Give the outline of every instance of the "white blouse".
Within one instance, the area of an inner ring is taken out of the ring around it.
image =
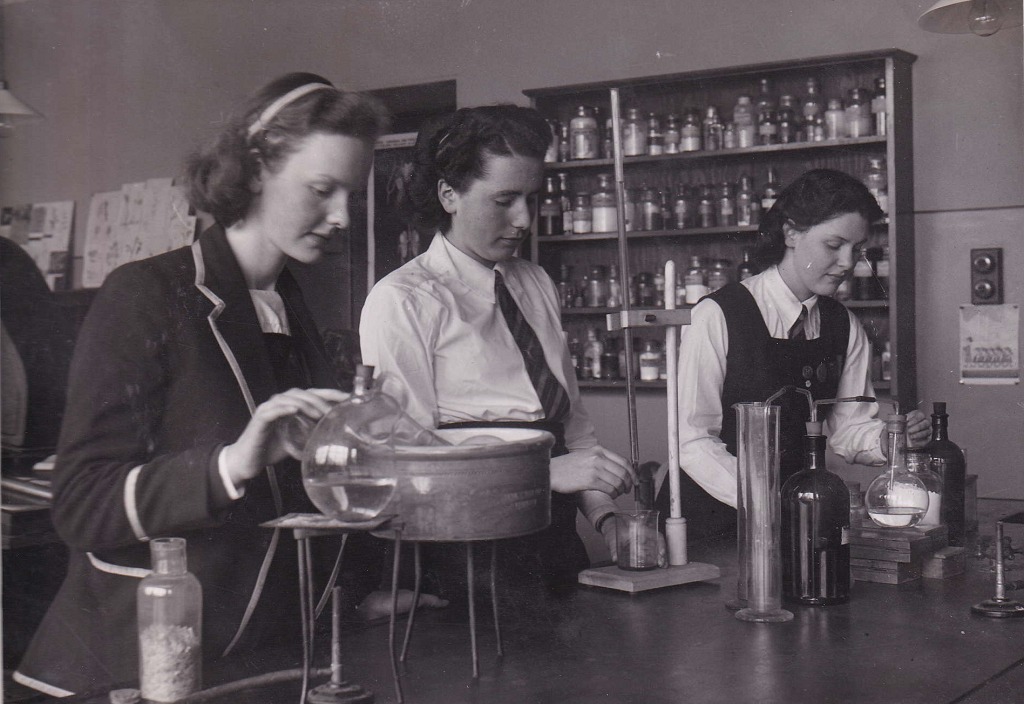
[[[724,313],[715,301],[706,298],[691,310],[691,325],[681,327],[678,370],[679,410],[679,458],[682,469],[713,497],[731,506],[736,507],[737,461],[720,438],[723,414],[721,399],[725,376],[729,341]],[[850,463],[877,465],[885,462],[880,443],[880,433],[885,424],[877,418],[878,406],[874,403],[846,403],[832,406],[826,420],[826,430],[831,448]],[[801,303],[783,281],[777,267],[773,267],[742,282],[754,297],[770,335],[778,339],[787,339],[789,330],[799,315],[801,306],[807,307],[809,313],[804,325],[807,340],[819,337],[821,321],[817,295]],[[866,334],[856,317],[849,310],[850,331],[844,366],[839,382],[838,397],[862,395],[875,396],[870,378],[871,346]]]

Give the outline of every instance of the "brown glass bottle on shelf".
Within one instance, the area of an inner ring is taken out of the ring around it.
[[[965,494],[966,473],[965,460],[963,453],[959,446],[948,438],[948,419],[945,402],[934,402],[932,417],[932,437],[926,448],[932,458],[932,469],[940,475],[943,484],[942,523],[947,525],[949,544],[953,546],[963,546],[965,542],[966,525]]]
[[[794,96],[787,94],[780,97],[780,101],[778,113],[778,143],[785,144],[801,141],[802,137],[796,102]]]
[[[734,196],[734,184],[727,182],[723,182],[719,187],[719,191],[717,203],[717,218],[719,226],[734,226],[737,224],[736,217],[736,202]]]
[[[697,207],[698,227],[703,228],[711,228],[716,226],[717,222],[716,211],[717,211],[712,186],[708,184],[702,184],[700,192],[700,196]]]
[[[767,181],[761,199],[761,213],[763,214],[768,212],[774,204],[778,196],[779,184],[777,172],[774,167],[769,167],[767,175]]]
[[[826,439],[821,430],[821,423],[807,423],[807,433],[804,437],[804,468],[790,477],[781,489],[781,545],[783,565],[783,598],[788,601],[809,605],[830,605],[844,603],[850,598],[850,550],[848,533],[850,526],[850,493],[841,478],[826,469],[825,456]]]
[[[675,228],[680,230],[689,228],[694,226],[695,214],[695,207],[689,186],[680,183],[677,187],[677,194],[674,205],[674,222]]]
[[[773,145],[779,143],[778,132],[778,118],[775,110],[766,109],[760,113],[758,128],[758,145]]]
[[[645,188],[642,193],[641,208],[641,218],[642,226],[640,229],[647,231],[654,231],[663,229],[663,225],[661,205],[655,188]]]
[[[759,91],[757,99],[755,103],[755,118],[759,123],[763,113],[769,110],[774,111],[776,106],[775,98],[772,91],[770,80],[762,77],[759,81]]]
[[[559,296],[560,304],[565,308],[573,307],[575,302],[575,293],[572,282],[572,278],[573,266],[562,264],[559,269],[559,278],[556,285]]]
[[[545,186],[538,212],[538,233],[542,236],[560,235],[564,233],[562,206],[561,200],[554,176],[545,176]]]
[[[751,260],[750,250],[746,248],[743,251],[743,259],[738,268],[737,275],[737,280],[742,281],[757,274],[757,268]]]
[[[558,149],[558,160],[561,162],[567,162],[570,158],[570,146],[569,125],[566,123],[560,123],[560,129]]]
[[[719,150],[723,148],[723,133],[724,127],[720,120],[718,110],[716,106],[707,106],[705,109],[705,115],[703,121],[703,146],[704,150]]]
[[[573,211],[572,200],[568,185],[568,174],[560,171],[557,175],[559,180],[560,206],[562,211],[563,229],[563,234],[571,234],[573,231]]]
[[[739,226],[751,226],[759,224],[760,214],[760,199],[756,197],[753,191],[753,185],[752,178],[748,175],[741,175],[739,189],[736,196],[736,224]]]

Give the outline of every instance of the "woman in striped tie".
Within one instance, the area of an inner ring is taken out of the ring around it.
[[[755,256],[764,271],[740,283],[728,284],[693,307],[691,323],[681,333],[679,365],[679,436],[684,506],[691,538],[734,529],[737,490],[736,431],[733,403],[763,400],[786,384],[808,389],[815,399],[875,394],[870,380],[871,344],[857,318],[832,297],[850,272],[869,236],[869,225],[884,215],[863,183],[843,172],[819,168],[805,173],[788,186],[768,212],[762,215]],[[826,417],[831,448],[849,462],[872,465],[884,463],[884,426],[874,402],[832,406]],[[802,395],[784,395],[780,436],[782,481],[801,468],[800,443],[809,409]],[[928,437],[928,422],[919,410],[907,414],[911,445],[922,446]],[[667,509],[668,495],[663,490],[657,504]]]
[[[557,437],[551,460],[552,526],[543,533],[504,544],[503,567],[558,592],[574,583],[577,572],[588,565],[587,554],[575,528],[577,508],[600,530],[614,551],[614,522],[606,520],[613,509],[612,499],[632,488],[633,478],[627,460],[599,445],[582,403],[561,325],[560,308],[555,286],[542,268],[515,255],[529,232],[542,183],[543,159],[552,133],[540,113],[528,108],[503,105],[462,109],[419,134],[413,166],[401,204],[414,226],[437,232],[427,251],[380,281],[370,293],[362,313],[360,331],[364,362],[396,376],[409,389],[409,414],[428,427],[517,425],[545,428]]]

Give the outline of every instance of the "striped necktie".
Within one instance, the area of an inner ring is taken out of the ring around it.
[[[568,416],[570,405],[567,393],[548,367],[541,344],[535,332],[526,320],[505,284],[501,273],[495,269],[495,291],[496,299],[510,331],[522,354],[528,374],[539,398],[547,420],[554,422],[562,422]]]
[[[805,328],[805,324],[808,314],[807,308],[805,306],[801,306],[801,311],[795,323],[790,328],[788,332],[788,339],[802,341],[807,339]]]

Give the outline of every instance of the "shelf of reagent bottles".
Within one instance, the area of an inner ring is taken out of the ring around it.
[[[621,308],[603,307],[563,307],[561,310],[563,316],[571,315],[572,316],[595,316],[611,314],[617,314],[621,312]],[[687,304],[677,306],[677,309],[688,309],[694,306]],[[635,309],[641,306],[632,306]],[[656,310],[663,310],[659,308]]]
[[[670,237],[685,237],[710,236],[728,234],[753,235],[758,231],[758,226],[724,226],[722,227],[699,228],[640,231],[627,231],[627,239],[646,239]],[[542,245],[558,243],[575,243],[587,241],[614,240],[618,239],[618,234],[614,232],[608,233],[596,233],[540,236],[538,240],[538,245]]]
[[[884,308],[888,307],[889,303],[887,300],[846,300],[841,302],[848,308],[858,309],[871,308]]]
[[[626,379],[603,380],[591,380],[578,380],[578,386],[582,389],[620,389],[624,390],[626,387]],[[635,380],[635,388],[638,390],[663,390],[667,388],[667,384],[666,380],[648,381]]]
[[[742,157],[748,155],[758,155],[805,151],[827,150],[877,145],[885,145],[887,136],[868,136],[866,137],[834,139],[817,142],[800,142],[729,149],[692,151],[673,154],[628,156],[623,159],[624,165],[644,163],[655,163],[715,160],[727,157]],[[545,169],[558,171],[558,170],[613,166],[613,160],[609,158],[599,158],[545,163]]]

